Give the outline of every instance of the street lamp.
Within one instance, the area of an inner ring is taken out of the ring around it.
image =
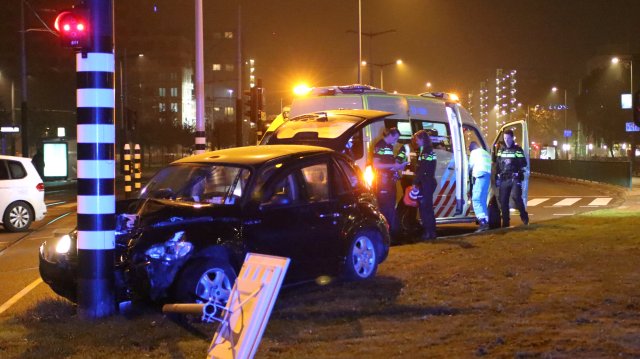
[[[568,139],[566,131],[567,131],[567,114],[568,110],[567,103],[567,91],[565,87],[564,89],[564,128],[563,130],[565,139],[565,143],[568,142]],[[552,87],[552,92],[555,93],[559,90],[558,89],[556,86]]]
[[[633,99],[634,94],[633,91],[633,56],[628,56],[623,60],[629,64],[630,72],[630,93]],[[635,159],[636,137],[635,132],[632,132],[631,135],[632,140],[631,149],[631,163],[633,168],[635,163]],[[611,58],[611,64],[616,65],[622,61],[624,61],[616,56]],[[633,110],[632,112],[632,122],[633,120]]]
[[[397,60],[393,62],[384,63],[378,64],[380,63],[370,63],[370,64],[363,60],[363,64],[368,64],[372,66],[375,66],[380,68],[380,89],[384,89],[384,79],[383,75],[385,67],[393,65],[402,65],[403,63],[402,59],[397,59]]]

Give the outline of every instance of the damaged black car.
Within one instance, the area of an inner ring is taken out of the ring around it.
[[[250,252],[288,257],[292,261],[285,280],[290,283],[330,276],[359,280],[373,277],[380,263],[386,258],[389,248],[388,225],[376,207],[374,197],[363,183],[360,174],[347,157],[325,148],[293,145],[275,145],[236,148],[209,152],[179,160],[159,171],[141,191],[139,198],[119,201],[116,206],[117,218],[114,278],[118,301],[145,299],[157,302],[205,302],[211,300],[224,302],[228,297],[246,254]],[[47,241],[40,248],[40,275],[56,293],[76,302],[77,254],[75,232]]]

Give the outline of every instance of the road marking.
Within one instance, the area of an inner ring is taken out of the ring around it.
[[[589,206],[605,206],[613,199],[611,198],[597,198],[590,203],[589,202]]]
[[[41,283],[44,281],[40,278],[39,278],[33,282],[19,292],[11,298],[6,302],[0,306],[0,314],[1,314],[7,310],[18,301],[27,294]]]
[[[566,198],[558,202],[553,205],[555,207],[566,206],[570,206],[581,200],[581,198]]]
[[[51,206],[55,206],[67,203],[66,201],[55,201],[57,202],[46,203],[47,208],[48,207]]]
[[[537,199],[532,199],[527,202],[527,206],[529,207],[533,207],[538,205],[550,199],[548,198],[535,198]]]

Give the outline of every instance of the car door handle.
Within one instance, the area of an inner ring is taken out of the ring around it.
[[[321,218],[336,218],[340,217],[340,213],[336,212],[332,212],[334,213],[320,213],[318,216]]]

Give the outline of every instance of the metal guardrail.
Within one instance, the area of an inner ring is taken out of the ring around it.
[[[628,188],[632,188],[632,175],[631,162],[627,161],[598,161],[576,160],[552,160],[530,159],[531,172],[557,176],[606,183]]]

